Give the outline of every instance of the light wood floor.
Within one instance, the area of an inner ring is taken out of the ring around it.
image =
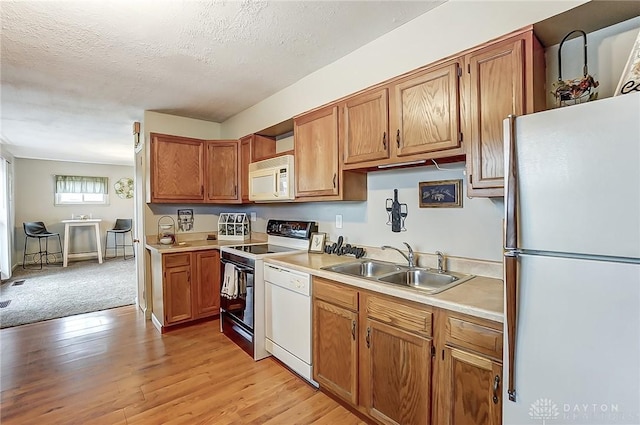
[[[113,424],[276,424],[280,425],[299,424],[365,424],[358,418],[324,394],[314,389],[270,357],[256,363],[219,332],[219,321],[208,322],[173,331],[161,336],[133,305],[115,309],[0,330],[1,357],[0,362],[0,421],[1,425],[18,424]]]

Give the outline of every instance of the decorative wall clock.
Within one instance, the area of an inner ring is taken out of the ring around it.
[[[121,198],[125,199],[129,199],[133,198],[134,188],[133,179],[129,178],[120,178],[114,185],[115,193]]]

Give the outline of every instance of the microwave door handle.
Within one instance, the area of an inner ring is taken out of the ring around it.
[[[275,171],[274,186],[274,191],[273,193],[275,197],[278,197],[279,195],[278,190],[280,174],[279,169]]]

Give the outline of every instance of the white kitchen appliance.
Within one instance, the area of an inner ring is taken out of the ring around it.
[[[503,397],[503,424],[640,424],[640,92],[505,120],[505,244],[505,335]]]
[[[265,296],[264,259],[270,257],[289,254],[299,251],[307,251],[310,234],[317,231],[317,223],[308,221],[268,220],[266,229],[268,237],[267,242],[263,243],[221,247],[221,281],[224,282],[226,265],[232,264],[244,286],[243,290],[238,292],[235,297],[221,296],[220,330],[257,361],[271,355],[265,348]]]
[[[294,179],[294,159],[293,155],[285,155],[249,164],[249,200],[257,202],[273,202],[293,200],[295,198],[293,185]]]
[[[317,387],[319,385],[312,379],[312,329],[311,278],[309,274],[283,267],[265,263],[264,267],[265,293],[265,306],[266,350],[271,353],[277,358],[302,377]]]

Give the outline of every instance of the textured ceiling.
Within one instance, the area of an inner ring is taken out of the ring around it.
[[[184,0],[70,1],[4,1],[0,3],[1,24],[1,138],[8,151],[18,157],[118,164],[133,164],[131,122],[142,121],[144,109],[217,122],[221,122],[326,65],[438,5],[443,1],[191,1]]]

